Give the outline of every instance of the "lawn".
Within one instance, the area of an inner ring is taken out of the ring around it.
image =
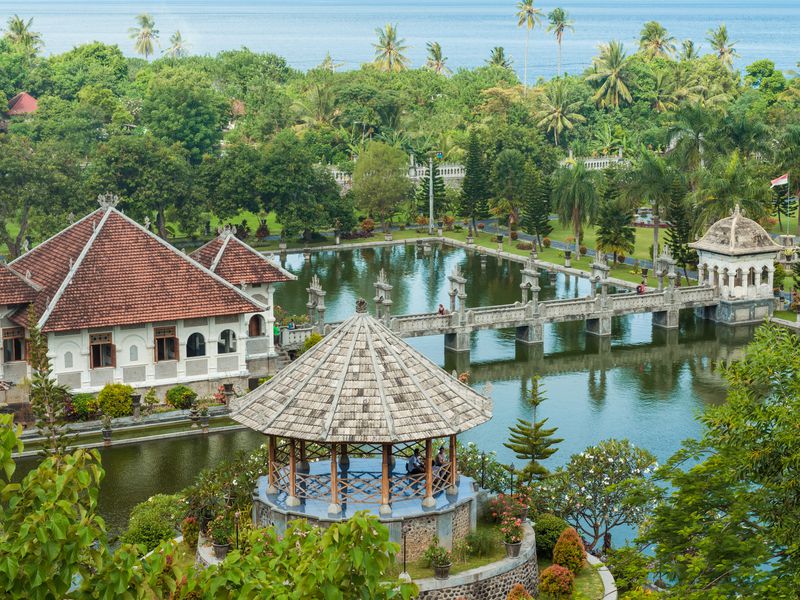
[[[604,596],[604,588],[600,577],[596,570],[590,565],[586,564],[578,574],[575,580],[575,586],[572,597],[575,600],[602,600]],[[546,568],[552,564],[551,561],[544,559],[539,559],[538,564],[540,573]]]
[[[797,313],[790,311],[784,311],[780,310],[774,312],[774,316],[781,319],[792,322],[797,322]]]

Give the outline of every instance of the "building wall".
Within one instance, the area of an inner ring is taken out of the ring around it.
[[[716,267],[718,275],[718,286],[723,299],[773,298],[773,279],[775,254],[769,254],[734,256],[725,256],[699,250],[699,266],[705,266],[706,274],[706,284],[714,285],[714,268]],[[756,279],[755,286],[747,286],[747,276],[752,267],[756,272]],[[736,285],[735,278],[737,269],[742,270],[742,278],[741,285]],[[769,277],[768,282],[761,283],[762,270],[766,267]],[[725,285],[723,275],[726,268],[729,276],[728,285]]]

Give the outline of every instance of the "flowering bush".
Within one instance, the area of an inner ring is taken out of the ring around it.
[[[457,448],[459,471],[463,474],[474,479],[484,490],[502,493],[508,484],[508,473],[504,466],[496,459],[496,451],[482,452],[473,441],[463,445],[459,442]]]
[[[208,529],[214,543],[220,545],[229,544],[233,534],[233,528],[230,519],[224,514],[220,514],[214,518],[209,525]]]
[[[553,551],[553,560],[554,564],[560,565],[568,569],[573,573],[577,574],[583,566],[586,556],[586,552],[583,544],[575,528],[569,527],[561,533]]]
[[[454,222],[455,222],[455,217],[454,217],[450,215],[445,215],[443,218],[443,223],[447,230],[452,230]]]
[[[527,507],[524,501],[524,497],[519,494],[505,494],[501,493],[489,501],[488,506],[490,515],[495,522],[502,522],[506,516],[518,517],[526,511]]]
[[[554,564],[543,570],[540,576],[539,592],[547,597],[555,599],[568,598],[572,596],[574,585],[574,574],[569,570],[557,564]]]
[[[533,596],[529,594],[525,587],[521,583],[516,583],[511,589],[507,595],[506,600],[533,600]]]
[[[375,221],[370,218],[365,218],[361,223],[361,229],[365,232],[370,233],[374,230],[375,226]]]
[[[525,241],[521,241],[516,244],[516,248],[522,250],[530,250],[533,248],[533,244],[530,242]]]
[[[505,543],[512,544],[520,543],[523,538],[523,527],[521,519],[510,515],[506,515],[501,522],[499,529]]]
[[[183,536],[183,540],[192,551],[196,549],[199,535],[199,523],[195,517],[186,517],[181,523],[181,532]]]
[[[518,232],[516,231],[511,231],[510,234],[510,238],[512,241],[516,241],[518,238]]]

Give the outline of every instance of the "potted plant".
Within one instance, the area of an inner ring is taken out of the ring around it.
[[[449,572],[452,565],[451,554],[443,547],[438,544],[439,539],[435,537],[433,545],[429,546],[424,555],[424,559],[429,562],[434,570],[434,579],[447,579],[449,576]]]
[[[112,430],[112,420],[111,416],[106,414],[102,416],[101,422],[102,424],[102,433],[104,446],[111,446]]]
[[[217,559],[222,560],[226,557],[231,546],[232,526],[229,518],[225,514],[220,514],[214,518],[208,526],[208,530],[211,537],[214,554]]]
[[[208,433],[209,419],[209,411],[207,402],[202,402],[199,407],[199,415],[200,425],[204,433]]]
[[[517,557],[519,554],[523,537],[523,527],[521,519],[514,515],[506,515],[501,523],[500,528],[506,551],[506,556],[510,558]]]

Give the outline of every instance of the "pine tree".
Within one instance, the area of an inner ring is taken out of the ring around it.
[[[474,129],[470,133],[465,164],[465,175],[462,187],[461,202],[461,215],[471,218],[474,230],[476,226],[476,219],[488,216],[488,198],[489,194],[486,173],[486,167],[481,146]]]
[[[793,216],[797,210],[798,202],[797,197],[792,196],[787,199],[787,195],[783,186],[772,188],[772,214],[778,218],[779,231],[783,233],[783,228],[782,217],[785,217],[788,225],[792,214]]]
[[[633,225],[633,216],[631,212],[623,207],[618,199],[606,198],[600,209],[597,220],[596,244],[599,251],[606,252],[612,252],[615,264],[619,254],[630,255],[635,247],[635,229]]]
[[[447,202],[445,185],[444,181],[439,172],[439,168],[438,163],[434,160],[433,167],[434,216],[443,214],[446,210],[446,206]],[[428,174],[419,181],[415,195],[416,205],[418,214],[428,217],[429,213],[429,199],[430,178]]]
[[[28,359],[32,369],[30,396],[32,410],[37,419],[36,423],[40,436],[44,438],[43,455],[61,455],[68,451],[69,440],[64,429],[69,391],[65,386],[59,385],[52,375],[52,368],[47,352],[47,339],[38,327],[35,313],[32,306],[28,309],[28,325],[29,337],[27,341]]]
[[[533,236],[541,251],[542,248],[542,239],[554,230],[550,224],[550,187],[549,178],[543,177],[531,160],[530,160],[526,165],[523,186],[522,217],[521,225],[525,232]]]
[[[692,228],[691,217],[685,200],[686,196],[686,191],[679,179],[675,178],[672,183],[670,193],[670,202],[668,208],[668,219],[671,225],[665,232],[665,241],[677,263],[681,266],[688,284],[688,274],[687,265],[696,262],[697,258],[696,252],[688,246],[692,239]]]
[[[558,449],[556,445],[564,440],[552,437],[558,428],[544,428],[548,418],[537,420],[537,409],[546,398],[540,387],[539,379],[536,375],[531,381],[531,391],[528,399],[533,409],[532,421],[518,419],[516,425],[509,428],[510,432],[509,441],[503,445],[512,450],[518,459],[526,459],[528,462],[523,469],[517,471],[519,479],[527,484],[533,481],[540,481],[549,475],[549,470],[539,462],[552,456]]]

